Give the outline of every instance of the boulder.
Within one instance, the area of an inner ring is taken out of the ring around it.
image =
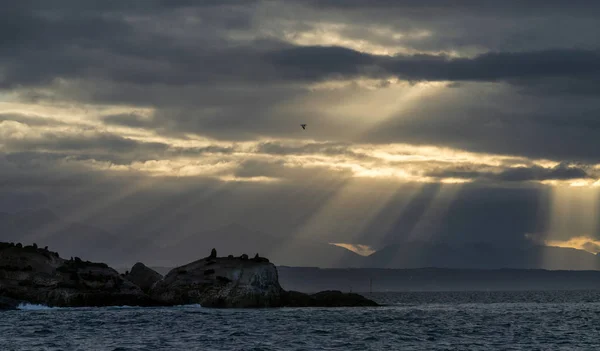
[[[150,290],[155,283],[163,279],[163,276],[157,272],[146,266],[142,263],[139,262],[134,265],[129,273],[125,275],[125,278],[139,287],[146,293]]]
[[[274,264],[236,258],[215,258],[210,261],[210,274],[206,274],[207,270],[207,262],[202,259],[174,269],[151,289],[150,294],[152,298],[162,303],[171,305],[194,304],[199,304],[205,307],[227,307],[238,308],[261,307],[273,307],[280,306],[283,290],[279,284],[277,270]]]

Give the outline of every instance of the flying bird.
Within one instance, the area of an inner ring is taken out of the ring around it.
[[[301,124],[301,127],[305,130],[307,124]]]

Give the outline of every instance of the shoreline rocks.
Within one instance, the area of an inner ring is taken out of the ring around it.
[[[120,305],[147,306],[157,305],[156,301],[151,300],[138,286],[121,277],[117,271],[102,263],[84,261],[77,257],[67,260],[60,258],[58,254],[32,246],[23,246],[0,243],[0,297],[13,299],[18,301],[55,307],[91,307]]]
[[[131,271],[124,275],[125,279],[126,279],[141,288],[144,293],[148,294],[149,292],[155,284],[163,279],[163,276],[157,272],[146,266],[143,263],[139,262],[132,267]]]
[[[21,302],[60,307],[93,307],[126,305],[133,306],[168,306],[190,304],[199,304],[204,307],[223,308],[323,307],[341,307],[378,306],[378,304],[358,294],[348,294],[337,291],[326,291],[310,295],[298,292],[283,290],[279,283],[277,268],[265,258],[256,255],[250,260],[246,254],[239,257],[217,257],[215,248],[210,256],[173,269],[164,277],[141,263],[137,262],[127,274],[122,275],[105,264],[84,261],[76,257],[69,260],[62,259],[57,253],[31,246],[21,246],[0,242],[0,309],[14,309]]]

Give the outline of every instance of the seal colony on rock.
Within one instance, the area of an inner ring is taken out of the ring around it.
[[[143,292],[138,286],[119,275],[117,271],[102,263],[96,263],[84,261],[77,257],[67,260],[60,258],[58,253],[39,248],[35,245],[24,247],[20,244],[0,243],[0,297],[14,301],[63,307],[105,306],[118,305],[151,306],[159,304]]]
[[[256,255],[251,259],[245,254],[239,256],[217,257],[216,249],[207,257],[173,269],[164,277],[141,263],[137,262],[127,274],[122,274],[102,263],[94,263],[77,258],[66,260],[59,257],[58,253],[38,248],[34,245],[24,247],[20,244],[0,243],[0,309],[15,308],[18,303],[28,303],[67,307],[130,305],[135,306],[169,306],[187,304],[199,304],[204,307],[229,308],[306,307],[333,307],[378,306],[378,304],[358,294],[347,294],[337,291],[327,291],[311,295],[282,289],[279,283],[277,268],[266,258]]]

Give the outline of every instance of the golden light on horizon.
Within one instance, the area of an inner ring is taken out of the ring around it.
[[[600,189],[595,187],[583,186],[572,186],[571,182],[564,182],[560,183],[555,183],[551,188],[549,203],[550,207],[547,229],[542,239],[542,243],[547,246],[551,246],[567,248],[581,249],[592,252],[589,248],[594,247],[596,240],[592,238],[596,235],[598,228],[598,213],[600,202]],[[558,262],[550,262],[551,258],[544,256],[542,259],[542,264],[550,266]]]

